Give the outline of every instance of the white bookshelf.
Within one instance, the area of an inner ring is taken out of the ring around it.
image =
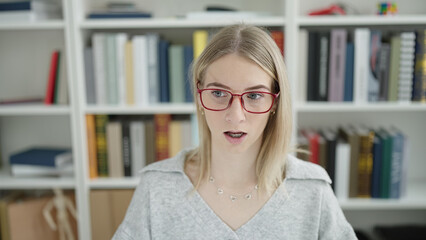
[[[190,20],[173,17],[191,11],[201,10],[209,1],[184,0],[178,3],[173,0],[168,0],[159,4],[155,1],[135,2],[138,6],[153,12],[155,16],[151,19],[133,20],[88,20],[84,17],[91,10],[104,5],[108,0],[57,0],[62,2],[64,19],[38,22],[0,22],[0,41],[0,47],[20,48],[24,42],[25,51],[52,49],[51,45],[67,52],[66,56],[70,102],[69,106],[47,106],[40,104],[33,104],[0,106],[0,148],[4,161],[10,153],[31,144],[39,139],[43,142],[60,144],[72,147],[74,156],[75,178],[68,179],[56,178],[37,178],[25,179],[13,178],[5,170],[0,175],[0,190],[27,189],[48,189],[55,187],[75,189],[78,212],[79,239],[91,239],[89,191],[93,189],[111,189],[136,188],[139,178],[106,179],[108,178],[88,179],[88,168],[85,114],[127,115],[151,115],[165,113],[189,115],[195,113],[194,104],[162,104],[143,106],[95,106],[86,104],[83,51],[93,32],[127,32],[131,35],[149,32],[159,32],[167,35],[168,40],[191,39],[190,33],[195,29],[212,29],[240,22],[283,30],[285,34],[285,57],[293,93],[298,93],[298,72],[299,44],[298,33],[301,28],[318,29],[369,27],[402,30],[406,28],[423,28],[426,24],[426,7],[422,0],[414,0],[408,4],[401,0],[397,1],[401,8],[400,15],[387,17],[374,16],[375,2],[360,0],[356,4],[366,15],[310,17],[305,14],[308,10],[326,6],[333,2],[329,0],[316,1],[312,0],[281,0],[229,2],[230,6],[246,10],[271,12],[272,16],[261,18],[237,20]],[[424,143],[426,139],[426,129],[424,123],[426,116],[426,104],[414,103],[311,103],[299,101],[293,95],[295,132],[298,127],[313,126],[317,124],[334,126],[338,123],[364,123],[368,125],[395,124],[407,133],[412,142],[412,152],[409,164],[407,196],[400,199],[352,199],[339,201],[345,212],[356,213],[365,211],[366,216],[349,219],[356,226],[363,226],[362,222],[377,210],[384,211],[399,211],[405,218],[410,219],[410,211],[414,210],[426,213],[426,178],[422,172],[426,167]],[[28,83],[26,93],[44,90],[45,79],[42,73],[35,71],[35,74],[24,76],[18,79],[35,79]],[[38,68],[45,68],[50,63],[36,55],[27,60],[23,53],[10,59],[22,58],[24,66],[32,70],[33,64]],[[17,70],[12,69],[7,71],[0,71],[0,79],[11,79],[7,92],[0,81],[0,95],[19,91],[18,87],[14,85],[11,77]],[[41,132],[42,124],[53,126],[59,134]],[[20,41],[14,42],[4,36],[19,36]],[[9,60],[0,57],[0,65],[7,65]],[[343,0],[342,3],[353,3],[349,0]],[[35,122],[37,129],[30,128]],[[47,39],[41,38],[46,33]]]
[[[69,115],[71,111],[69,106],[48,105],[38,104],[13,104],[9,105],[0,105],[0,116],[42,116],[42,115],[46,116],[59,115]]]
[[[146,29],[177,28],[197,28],[220,27],[232,24],[236,22],[242,22],[259,26],[283,26],[285,23],[285,19],[282,17],[261,17],[263,18],[225,20],[221,19],[215,20],[195,20],[174,18],[154,19],[130,20],[85,20],[79,25],[83,29],[112,29],[121,28],[130,29],[134,28],[139,29],[143,28]]]
[[[48,21],[44,21],[24,22],[20,21],[12,22],[1,22],[0,25],[0,30],[59,30],[64,29],[65,25],[65,22],[61,20],[50,20]]]

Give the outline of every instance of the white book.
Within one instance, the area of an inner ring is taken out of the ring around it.
[[[306,102],[307,100],[307,82],[308,62],[307,64],[308,58],[308,33],[307,29],[300,29],[299,32],[299,62],[298,60],[299,66],[299,77],[297,86],[299,99],[298,97],[298,102]]]
[[[133,36],[133,54],[134,62],[133,60],[134,66],[134,88],[135,104],[140,106],[143,105],[147,105],[149,101],[149,89],[148,80],[147,47],[147,37],[144,35]]]
[[[106,127],[107,145],[108,172],[109,177],[115,178],[119,178],[124,177],[124,168],[122,140],[122,126],[121,122],[108,122]]]
[[[60,54],[59,79],[57,84],[59,84],[58,89],[58,102],[56,103],[60,104],[65,105],[69,103],[68,94],[68,85],[67,76],[66,59],[65,52],[63,51],[62,50]]]
[[[12,164],[11,167],[11,172],[14,177],[34,177],[51,176],[72,177],[74,173],[74,169],[72,161],[58,168],[42,166],[40,166],[21,164]]]
[[[185,149],[193,147],[192,138],[192,129],[190,120],[183,120],[185,121],[181,121],[181,127],[182,135],[181,133],[182,143],[182,148]]]
[[[117,73],[118,91],[118,104],[121,105],[125,105],[126,103],[126,89],[125,60],[125,56],[124,52],[125,50],[125,46],[128,37],[126,33],[119,33],[115,35],[116,39],[116,50],[117,66],[117,70],[116,75]]]
[[[369,69],[369,62],[370,40],[370,30],[367,28],[356,28],[355,31],[354,43],[355,47],[354,60],[354,95],[353,93],[355,103],[367,103],[368,99],[368,91]]]
[[[139,171],[146,165],[145,136],[145,125],[143,121],[134,121],[130,123],[130,133],[131,155],[131,164],[132,176],[137,176],[139,175]]]
[[[107,100],[106,99],[106,81],[104,61],[106,54],[104,51],[104,45],[105,33],[96,33],[92,35],[92,43],[94,63],[94,75],[95,79],[96,97],[96,103],[99,105],[105,105]]]
[[[335,174],[335,194],[338,199],[347,199],[349,196],[349,188],[350,166],[350,161],[351,155],[350,150],[350,145],[345,142],[338,142],[336,146],[336,151]]]
[[[148,71],[149,99],[149,103],[158,103],[159,101],[159,77],[158,70],[159,72],[158,66],[159,68],[158,51],[158,46],[159,38],[158,34],[150,33],[151,34],[147,34],[147,57]]]

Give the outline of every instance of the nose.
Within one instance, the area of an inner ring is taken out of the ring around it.
[[[233,96],[233,101],[232,99],[231,105],[226,111],[226,121],[233,123],[238,123],[242,122],[246,119],[245,110],[243,109],[241,97],[239,96]]]

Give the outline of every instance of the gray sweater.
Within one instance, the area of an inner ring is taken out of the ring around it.
[[[331,181],[324,169],[317,165],[306,162],[289,155],[286,167],[286,178],[262,208],[246,223],[234,231],[216,215],[197,192],[191,196],[187,194],[194,188],[183,169],[185,156],[188,151],[182,151],[176,157],[151,164],[143,169],[140,183],[137,187],[125,217],[112,239],[118,240],[131,239],[253,239],[311,239],[356,239],[353,229],[346,219],[330,186]]]

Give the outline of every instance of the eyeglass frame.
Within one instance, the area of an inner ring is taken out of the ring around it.
[[[239,97],[241,107],[247,112],[254,114],[263,114],[269,112],[272,108],[275,102],[276,98],[278,98],[280,94],[280,92],[276,93],[265,92],[261,91],[254,91],[244,92],[241,94],[235,94],[228,90],[223,89],[211,88],[201,89],[199,88],[199,84],[197,84],[197,90],[200,96],[200,101],[203,107],[208,110],[213,111],[223,111],[229,109],[232,104],[234,97]],[[268,94],[272,96],[273,98],[272,104],[268,110],[261,112],[255,112],[247,110],[244,105],[244,101],[242,97],[244,95],[250,93],[259,93]],[[212,109],[205,106],[201,95],[203,91],[207,91],[205,90],[215,90],[228,92],[232,97],[230,99],[226,108],[218,110],[216,109]]]

